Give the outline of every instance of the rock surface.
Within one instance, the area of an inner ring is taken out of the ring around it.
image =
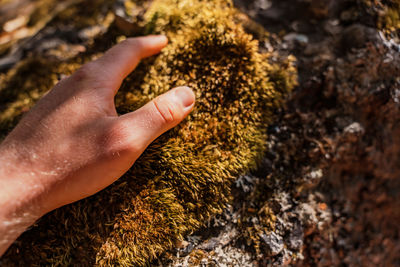
[[[381,31],[375,11],[382,6],[366,8],[361,1],[256,1],[236,0],[236,4],[270,32],[275,40],[272,45],[282,53],[292,53],[296,56],[300,83],[288,101],[286,108],[280,111],[280,120],[271,128],[269,140],[270,149],[258,171],[237,181],[237,197],[231,207],[225,211],[226,217],[224,224],[233,224],[240,234],[224,248],[235,247],[250,251],[254,262],[248,261],[251,266],[289,265],[300,266],[398,266],[400,262],[399,218],[400,214],[400,145],[399,107],[400,59],[398,37],[394,31],[389,37],[386,31]],[[264,226],[266,216],[271,222],[270,232],[256,237],[250,234]],[[206,229],[204,238],[209,238],[210,229]],[[175,258],[171,266],[181,266]],[[209,225],[222,222],[219,217]],[[204,256],[207,260],[213,252],[208,252]],[[216,237],[221,230],[215,226]],[[275,249],[278,254],[271,253],[271,247]],[[281,251],[281,240],[285,243]],[[269,213],[263,213],[267,206]]]

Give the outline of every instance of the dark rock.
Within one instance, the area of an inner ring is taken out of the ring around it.
[[[353,48],[361,48],[366,46],[367,42],[375,42],[379,40],[380,39],[379,34],[379,33],[376,29],[365,26],[361,24],[353,24],[345,29],[342,34],[341,42],[344,50],[347,51],[351,50]]]

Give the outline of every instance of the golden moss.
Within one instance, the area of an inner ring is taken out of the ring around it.
[[[386,29],[387,32],[394,32],[399,30],[400,28],[400,1],[392,1],[394,2],[390,5],[385,7],[384,15],[379,18],[378,27]]]
[[[372,0],[362,0],[362,3],[369,9],[373,10],[374,13],[376,13],[377,20],[376,22],[378,28],[383,30],[387,34],[389,34],[400,31],[400,1],[398,0],[370,1]]]
[[[182,124],[158,138],[145,152],[126,175],[107,189],[90,198],[57,210],[45,217],[34,227],[22,236],[6,255],[3,261],[40,265],[44,264],[63,265],[78,263],[84,265],[144,265],[171,247],[186,234],[194,231],[204,224],[212,216],[220,212],[231,197],[230,186],[235,176],[256,166],[258,160],[265,151],[267,125],[272,122],[274,110],[281,105],[285,95],[295,85],[295,72],[290,59],[280,65],[270,63],[270,54],[259,54],[258,42],[244,32],[242,26],[232,21],[231,17],[235,12],[229,0],[156,0],[145,15],[144,33],[165,33],[170,38],[170,45],[158,56],[144,61],[134,73],[129,76],[116,97],[118,113],[132,112],[151,99],[175,86],[188,85],[196,92],[197,101],[194,111]],[[54,69],[46,81],[34,83],[35,73],[27,76],[26,82],[22,83],[18,78],[30,66],[28,61],[14,73],[10,73],[0,93],[11,92],[15,101],[4,105],[0,114],[7,121],[20,114],[19,99],[26,99],[35,88],[52,88],[57,73],[70,72],[80,65],[81,59],[65,63],[55,63],[42,69]],[[103,38],[115,39],[114,33],[107,33]],[[3,132],[8,128],[0,125]]]
[[[40,97],[56,84],[61,77],[58,73],[62,73],[66,75],[70,74],[80,66],[80,64],[66,63],[62,63],[49,59],[34,58],[23,62],[9,72],[7,76],[0,80],[0,138],[13,128],[22,115],[29,110]],[[30,77],[32,78],[25,79],[22,77]]]

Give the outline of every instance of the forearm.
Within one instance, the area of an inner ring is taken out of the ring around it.
[[[26,163],[20,158],[15,150],[2,144],[0,147],[0,231],[0,257],[18,236],[37,220],[42,214],[40,206],[40,200],[43,189],[35,182],[36,178],[34,173],[25,172],[26,167]]]

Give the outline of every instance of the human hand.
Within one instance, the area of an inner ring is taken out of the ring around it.
[[[54,209],[92,195],[114,182],[128,170],[149,144],[161,134],[175,126],[185,118],[193,108],[195,99],[193,92],[187,87],[176,88],[155,99],[136,111],[120,116],[115,112],[114,97],[124,79],[137,65],[141,59],[158,53],[168,42],[165,36],[150,36],[126,40],[107,51],[103,57],[86,64],[70,77],[62,80],[46,95],[35,106],[6,138],[0,146],[0,256],[4,253],[8,246],[30,225],[41,216]]]

